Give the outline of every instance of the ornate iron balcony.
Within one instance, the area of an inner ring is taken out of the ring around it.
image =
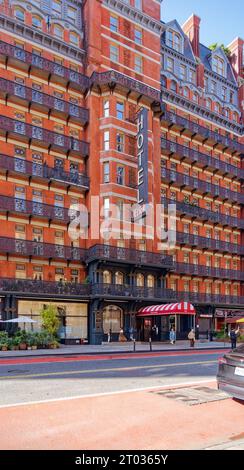
[[[46,129],[31,125],[26,123],[22,121],[15,120],[4,116],[0,116],[0,133],[4,132],[5,136],[10,134],[17,135],[22,140],[30,142],[32,141],[37,142],[41,142],[42,146],[49,148],[56,148],[61,149],[65,152],[69,152],[73,151],[83,156],[87,156],[89,153],[89,145],[87,142],[76,139],[72,137],[50,131]]]
[[[197,218],[204,221],[207,221],[225,226],[231,226],[239,228],[244,228],[244,221],[237,217],[229,216],[203,208],[199,207],[199,206],[183,202],[172,200],[162,197],[161,202],[166,208],[168,204],[172,204],[176,205],[176,211],[182,214],[188,214],[192,217]]]
[[[165,111],[164,116],[163,114],[162,120],[168,121],[170,124],[174,124],[178,125],[182,128],[191,131],[194,135],[197,134],[201,135],[204,139],[204,142],[209,141],[213,141],[219,144],[221,144],[225,147],[229,147],[239,152],[243,152],[243,145],[227,136],[220,134],[219,132],[213,131],[188,119],[178,115],[170,111]]]
[[[228,173],[237,177],[242,180],[243,176],[243,173],[241,169],[235,166],[228,163],[223,162],[213,157],[195,150],[189,148],[185,146],[171,141],[163,138],[161,138],[161,149],[169,151],[171,154],[175,153],[182,157],[191,159],[191,161],[200,163],[205,166],[219,170],[221,173],[226,174]]]
[[[73,120],[80,123],[85,126],[89,120],[89,110],[72,103],[41,92],[37,90],[30,88],[18,83],[7,80],[3,78],[0,78],[0,94],[6,96],[6,95],[11,96],[11,95],[25,101],[30,105],[37,105],[37,108],[44,109],[42,108],[47,108],[47,112],[48,111],[58,112],[64,118]]]
[[[0,41],[0,53],[1,55],[11,59],[12,62],[19,61],[22,65],[30,70],[30,67],[33,68],[41,69],[44,74],[45,72],[47,76],[50,80],[50,75],[54,75],[56,80],[67,85],[69,83],[74,87],[78,89],[83,92],[89,88],[89,78],[86,76],[78,72],[63,66],[63,65],[51,61],[33,53],[28,52],[18,47],[12,45],[3,41]]]
[[[197,275],[205,277],[218,278],[228,279],[233,280],[244,280],[244,273],[239,270],[225,269],[221,268],[211,267],[195,264],[185,263],[181,263],[177,262],[175,265],[175,272],[182,274]]]
[[[222,251],[227,253],[244,254],[244,247],[239,244],[235,243],[227,242],[220,240],[215,239],[187,233],[177,232],[176,239],[177,243],[185,245],[197,246],[201,248],[210,249],[217,251]]]
[[[178,291],[176,293],[178,302],[185,301],[189,301],[195,304],[208,304],[216,306],[226,306],[232,309],[234,305],[240,305],[244,306],[244,296],[220,295],[222,294],[211,294],[190,292],[186,292]]]
[[[29,294],[38,294],[43,295],[47,294],[51,296],[69,296],[73,297],[82,296],[86,298],[90,295],[90,286],[85,284],[74,283],[63,281],[56,282],[48,281],[25,279],[1,278],[0,281],[0,292],[14,292],[28,295]]]
[[[89,262],[96,260],[100,260],[110,261],[129,264],[134,264],[142,266],[156,266],[168,269],[173,269],[173,260],[172,256],[156,253],[146,251],[142,251],[134,249],[117,247],[108,245],[95,245],[88,249],[87,260]]]
[[[176,293],[170,289],[161,288],[155,287],[145,287],[131,286],[124,284],[112,284],[99,283],[95,284],[92,284],[91,289],[92,296],[120,297],[124,298],[143,299],[156,299],[164,301],[176,298]]]
[[[244,195],[235,191],[223,188],[215,184],[200,180],[200,179],[171,170],[165,168],[161,168],[161,178],[165,180],[170,183],[174,183],[182,187],[188,187],[198,191],[204,194],[209,193],[213,198],[218,197],[224,200],[230,199],[231,200],[243,204],[244,202]]]
[[[24,175],[47,179],[64,183],[68,185],[72,185],[82,187],[88,190],[90,185],[88,175],[82,174],[75,170],[71,170],[68,172],[62,169],[50,167],[44,164],[44,165],[23,159],[0,154],[0,167],[5,169],[7,171],[11,171],[15,173],[25,174]]]
[[[46,258],[56,258],[66,260],[75,260],[80,262],[84,262],[86,258],[86,249],[84,249],[77,247],[62,245],[53,244],[39,241],[33,241],[21,239],[5,237],[0,237],[0,252],[5,253],[13,253],[25,256],[34,256]]]
[[[42,218],[47,218],[50,220],[58,220],[65,223],[69,223],[71,221],[71,217],[69,215],[69,209],[64,207],[45,204],[41,202],[37,201],[33,201],[19,198],[16,198],[0,195],[0,212],[10,212],[20,214],[24,214],[30,216],[34,216]]]

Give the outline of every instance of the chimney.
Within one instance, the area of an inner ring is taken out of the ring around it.
[[[238,37],[234,40],[227,46],[231,53],[230,60],[234,70],[237,78],[239,76],[243,78],[243,74],[244,56],[244,50],[243,52],[244,46],[244,40]]]
[[[199,57],[199,41],[200,23],[201,19],[197,16],[193,14],[192,14],[190,18],[186,21],[182,27],[183,30],[190,40],[192,46],[193,52],[195,56]]]

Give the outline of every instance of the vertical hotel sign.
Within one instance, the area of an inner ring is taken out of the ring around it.
[[[146,206],[149,202],[148,195],[148,110],[142,107],[137,114],[137,147],[138,169],[138,203],[141,207],[141,214],[145,215],[146,210]]]

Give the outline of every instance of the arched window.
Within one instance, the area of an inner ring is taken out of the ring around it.
[[[136,285],[139,287],[143,287],[144,285],[144,278],[143,274],[139,273],[136,276]]]
[[[229,109],[227,108],[223,108],[223,115],[228,118],[229,116]]]
[[[111,276],[111,272],[107,270],[106,270],[104,271],[103,272],[103,283],[107,284],[111,284],[112,278]]]
[[[235,111],[233,114],[233,120],[236,122],[238,122],[238,115]]]
[[[220,104],[216,102],[215,105],[215,112],[219,114],[220,114],[221,110]]]
[[[116,272],[115,275],[115,284],[117,284],[122,285],[124,280],[124,276],[122,272]]]
[[[20,8],[21,7],[16,7],[14,10],[14,15],[16,19],[23,21],[25,20],[25,14],[24,9]]]
[[[78,46],[79,42],[79,38],[78,34],[73,31],[71,31],[70,34],[70,42],[73,44]]]
[[[61,39],[63,38],[63,28],[60,26],[56,24],[54,24],[54,28],[53,29],[54,35]]]
[[[106,334],[110,333],[111,334],[115,333],[119,333],[121,328],[123,327],[123,311],[121,308],[114,305],[107,305],[103,310],[103,332]]]
[[[171,82],[170,89],[174,92],[178,91],[177,90],[177,83],[176,82],[172,80]]]
[[[147,278],[147,287],[151,288],[154,287],[155,281],[154,276],[152,275],[148,275]]]
[[[211,109],[211,105],[212,103],[210,99],[207,99],[206,102],[206,107],[209,109]]]
[[[36,27],[37,28],[41,28],[42,24],[42,20],[41,17],[37,16],[38,15],[33,15],[32,18],[32,26]]]
[[[175,51],[181,52],[181,39],[180,35],[176,32],[172,30],[169,30],[168,37],[168,44],[171,48],[177,50]]]
[[[193,101],[196,103],[198,103],[198,95],[195,91],[193,94]]]

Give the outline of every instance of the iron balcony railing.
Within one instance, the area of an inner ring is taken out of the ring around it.
[[[57,220],[61,221],[65,223],[69,223],[72,219],[71,215],[69,215],[69,209],[61,206],[51,205],[46,204],[38,201],[33,201],[20,198],[16,198],[0,195],[0,212],[10,212],[20,214],[24,214],[30,216],[34,216],[42,218],[47,218],[50,220]]]
[[[84,249],[77,247],[62,245],[48,243],[37,240],[33,241],[21,239],[5,237],[0,237],[0,252],[5,253],[14,253],[19,255],[28,256],[34,256],[48,258],[60,258],[66,260],[75,260],[80,262],[85,261],[86,257],[86,249]]]
[[[46,129],[28,124],[22,121],[15,120],[4,116],[0,116],[0,133],[4,133],[6,135],[11,134],[15,134],[22,139],[29,141],[37,141],[42,143],[42,146],[49,148],[56,147],[66,152],[75,151],[73,152],[78,153],[83,156],[87,156],[89,153],[89,145],[87,142],[76,139],[72,137],[50,131]]]
[[[42,110],[44,106],[49,110],[53,110],[61,113],[62,117],[70,118],[81,123],[83,125],[87,124],[89,120],[89,113],[88,109],[84,108],[72,103],[41,92],[37,90],[30,88],[18,83],[7,80],[3,78],[0,78],[0,94],[4,94],[4,96],[11,96],[11,95],[26,101],[31,104],[40,105]]]
[[[120,284],[112,284],[99,283],[95,284],[92,284],[91,289],[92,296],[124,297],[122,298],[136,298],[143,299],[141,298],[160,299],[165,300],[174,299],[174,293],[171,289],[167,289],[158,287],[145,287],[131,286],[123,284],[119,285]]]
[[[229,199],[236,202],[243,204],[244,202],[244,195],[235,191],[223,188],[215,184],[210,183],[191,176],[187,175],[171,170],[165,168],[161,168],[161,178],[165,180],[170,183],[174,183],[182,187],[188,187],[198,191],[204,194],[209,193],[213,198],[218,197],[225,200]]]
[[[244,254],[244,247],[239,244],[235,243],[227,242],[220,240],[201,236],[182,232],[176,232],[176,239],[177,243],[182,244],[201,247],[202,248],[232,253],[239,254]]]
[[[182,214],[188,214],[192,217],[202,220],[211,222],[215,224],[219,224],[225,226],[230,226],[240,228],[244,228],[244,222],[241,218],[226,215],[203,208],[199,207],[199,206],[183,202],[172,200],[162,197],[160,202],[167,208],[168,204],[172,204],[176,206],[176,211]]]
[[[244,308],[244,296],[223,295],[219,294],[211,294],[195,292],[185,292],[179,291],[175,292],[178,302],[185,301],[189,301],[194,304],[203,304],[218,305],[232,307],[232,309],[234,305],[242,305]]]
[[[175,153],[182,157],[191,159],[191,161],[200,163],[205,166],[216,169],[220,171],[224,174],[228,173],[237,177],[242,180],[243,176],[243,171],[239,168],[235,166],[228,163],[223,162],[218,159],[185,146],[171,141],[161,137],[161,149],[169,151],[171,153]]]
[[[36,68],[42,70],[42,72],[47,74],[50,79],[50,75],[54,75],[56,80],[66,84],[70,84],[76,88],[79,88],[82,92],[86,91],[89,87],[89,78],[82,74],[50,60],[44,58],[36,54],[28,52],[16,46],[10,44],[0,40],[0,54],[13,60],[22,63],[24,67],[28,67],[29,70],[31,67]]]
[[[229,147],[240,152],[243,152],[243,145],[227,136],[221,135],[220,133],[211,130],[188,119],[178,115],[170,111],[165,111],[162,119],[174,124],[181,126],[181,127],[190,131],[194,134],[198,134],[202,136],[207,140],[212,140],[219,144],[223,144],[225,147]]]
[[[40,294],[44,295],[46,294],[54,296],[54,295],[67,296],[83,296],[87,298],[90,294],[90,285],[69,282],[63,281],[56,282],[52,281],[48,281],[24,279],[0,278],[0,292],[13,292],[23,294]]]
[[[40,164],[35,162],[31,162],[27,160],[21,158],[11,157],[6,155],[0,154],[0,168],[9,171],[22,174],[28,176],[33,176],[37,178],[42,178],[46,179],[60,182],[65,183],[68,185],[73,185],[89,189],[89,178],[87,175],[79,173],[77,170],[70,170],[69,172],[59,168],[50,167],[45,164]]]
[[[107,245],[95,245],[89,248],[87,258],[88,262],[95,260],[105,260],[114,261],[122,263],[144,265],[159,266],[163,268],[169,269],[173,269],[173,260],[172,256],[167,255],[163,254],[137,250],[128,248],[118,247]]]
[[[174,271],[180,274],[199,275],[199,276],[216,278],[220,278],[234,280],[244,280],[244,274],[242,271],[238,270],[226,269],[206,266],[195,264],[175,262],[175,266]]]

